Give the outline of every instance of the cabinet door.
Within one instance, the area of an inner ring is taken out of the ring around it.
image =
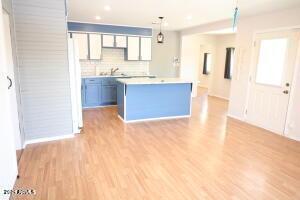
[[[116,36],[115,37],[115,41],[116,47],[121,48],[126,48],[127,46],[127,37],[125,36],[118,35]]]
[[[143,60],[147,61],[151,60],[151,38],[143,37],[141,37],[141,48],[140,52],[141,54],[140,59]]]
[[[103,39],[102,43],[103,41],[102,46],[105,47],[113,47],[115,46],[115,42],[114,37],[115,39],[114,35],[102,35],[102,41]]]
[[[113,103],[113,104],[117,102],[117,86],[115,85],[108,85],[106,86],[102,86],[102,96],[101,100],[102,104],[109,104]]]
[[[90,55],[90,59],[99,59],[97,60],[101,59],[101,49],[102,51],[101,41],[102,39],[100,34],[89,34],[89,41]]]
[[[77,42],[79,53],[79,59],[88,59],[88,39],[87,34],[79,33],[72,33],[72,38]]]
[[[140,56],[140,41],[139,37],[136,37],[131,36],[127,37],[127,60],[139,60]]]
[[[89,107],[92,106],[99,106],[101,103],[101,84],[86,84],[85,87],[85,106]]]

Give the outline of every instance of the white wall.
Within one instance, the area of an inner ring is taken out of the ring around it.
[[[181,68],[180,66],[181,77],[190,79],[194,81],[193,93],[194,97],[197,93],[197,85],[199,86],[208,88],[208,94],[214,96],[221,97],[227,99],[229,98],[231,81],[224,78],[226,48],[235,46],[235,34],[225,35],[216,35],[196,34],[194,35],[186,35],[182,36],[181,59]],[[203,74],[204,53],[211,53],[212,59],[211,69],[211,73],[207,75]]]
[[[251,63],[253,39],[255,33],[260,32],[265,32],[275,30],[285,29],[294,27],[300,27],[300,7],[296,7],[294,8],[278,11],[256,16],[240,18],[238,25],[236,37],[235,64],[233,72],[233,78],[231,81],[230,102],[229,107],[229,115],[241,120],[245,120],[245,113],[248,89],[248,81]],[[291,97],[290,111],[288,114],[288,119],[286,133],[288,137],[300,140],[300,118],[299,114],[300,106],[300,98],[297,92],[292,92]],[[181,31],[181,36],[187,37],[188,35],[223,29],[231,26],[231,19],[218,22],[212,23],[191,28]],[[294,86],[294,91],[295,91],[300,90],[299,69],[297,73],[298,78],[295,79]],[[299,68],[300,63],[299,61],[297,67]]]
[[[236,41],[237,46],[236,49],[236,56],[234,72],[231,89],[229,109],[229,115],[242,120],[245,120],[245,112],[247,100],[248,85],[248,81],[251,63],[253,40],[255,33],[289,28],[294,27],[300,27],[300,7],[291,9],[280,11],[258,16],[245,18],[240,19],[238,26],[237,36]],[[293,103],[294,101],[293,108],[289,114],[289,120],[287,123],[288,127],[294,124],[300,124],[300,119],[298,115],[300,108],[300,102],[296,93],[290,97]],[[294,128],[287,129],[287,135],[293,135],[293,138],[297,137],[300,138],[300,127],[294,126]],[[299,80],[294,86],[298,91],[300,88],[300,83]]]
[[[199,35],[199,39],[200,51],[198,57],[199,55],[200,62],[198,66],[198,86],[199,86],[211,89],[211,86],[213,78],[213,73],[216,63],[216,39],[214,36],[206,35]],[[211,55],[211,72],[208,74],[203,74],[204,52],[205,53],[210,53]]]
[[[225,65],[226,55],[226,48],[231,47],[235,47],[235,38],[236,38],[235,34],[229,34],[227,35],[219,35],[215,37],[216,39],[216,45],[215,62],[212,74],[212,79],[210,83],[211,83],[209,87],[209,94],[215,96],[220,97],[225,99],[229,99],[230,93],[231,84],[231,80],[227,79],[224,78]]]
[[[296,26],[300,26],[300,8],[296,8],[294,9],[286,10],[282,11],[259,16],[240,19],[238,26],[236,41],[236,53],[237,59],[235,63],[235,66],[232,83],[231,93],[230,97],[229,114],[240,119],[244,119],[244,111],[246,107],[246,101],[248,89],[248,81],[251,64],[251,60],[253,43],[253,38],[256,32],[269,31],[282,28],[286,28]]]
[[[163,31],[163,33],[165,37],[164,43],[160,44],[156,42],[156,37],[159,31],[157,30],[153,30],[152,51],[152,59],[150,62],[149,71],[150,69],[150,74],[155,75],[161,77],[175,77],[179,75],[179,66],[174,65],[173,61],[174,57],[179,58],[180,50],[180,37],[179,32],[175,31]]]
[[[181,57],[180,74],[180,78],[192,81],[193,82],[192,95],[194,98],[197,94],[197,89],[198,73],[199,67],[197,67],[200,63],[200,39],[198,35],[189,35],[187,36],[182,36],[181,41]]]

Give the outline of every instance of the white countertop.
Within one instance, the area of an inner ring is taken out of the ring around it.
[[[190,81],[178,78],[118,78],[117,81],[118,81],[125,84],[168,84],[185,83],[192,83],[192,81]]]
[[[137,77],[150,77],[154,75],[89,75],[87,76],[83,76],[80,78],[106,78],[104,77],[111,78],[122,78]]]

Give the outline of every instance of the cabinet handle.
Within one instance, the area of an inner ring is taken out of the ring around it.
[[[8,88],[9,90],[12,86],[12,80],[8,75],[7,78],[9,80],[9,84]]]

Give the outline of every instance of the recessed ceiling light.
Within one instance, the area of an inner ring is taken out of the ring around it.
[[[163,25],[164,26],[168,26],[169,25],[168,22],[164,22]]]
[[[109,5],[105,5],[107,6],[104,6],[104,10],[109,11],[111,10],[111,7]]]
[[[189,15],[185,18],[188,20],[192,20],[192,15]]]
[[[99,16],[95,16],[96,21],[97,20],[101,20],[101,17]]]

